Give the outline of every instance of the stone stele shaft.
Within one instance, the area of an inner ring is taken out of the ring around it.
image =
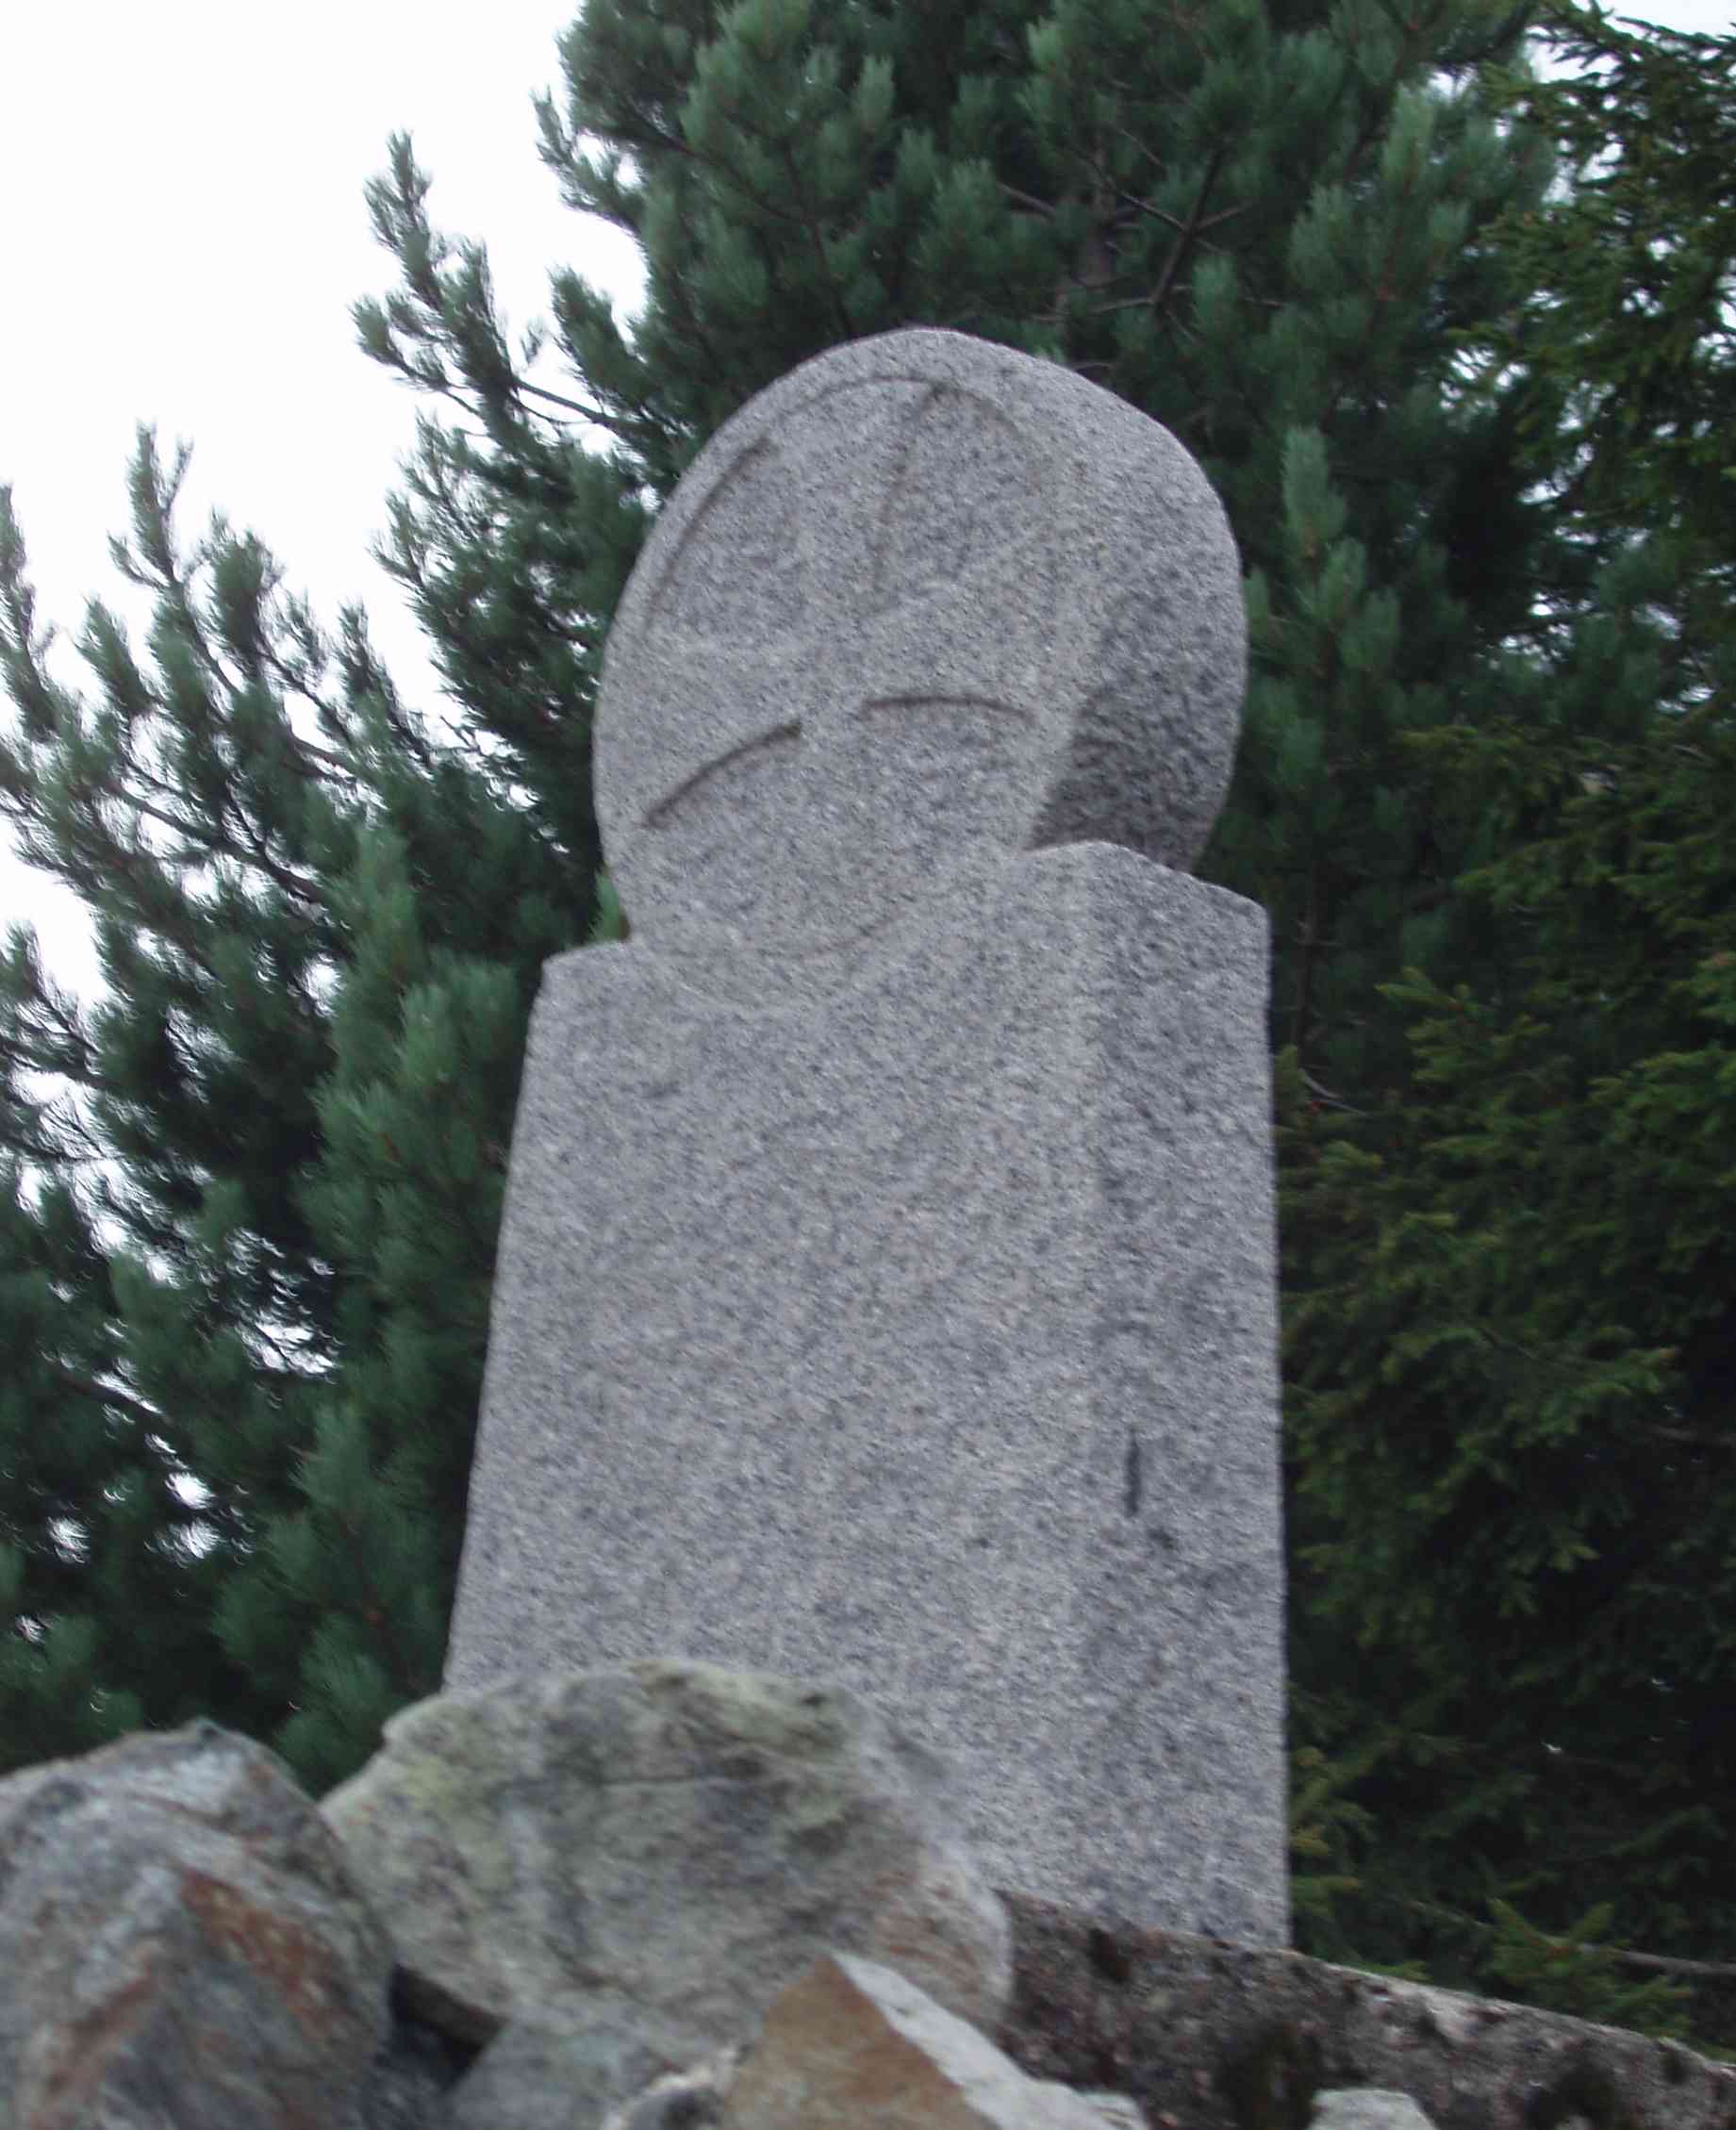
[[[648,541],[611,634],[597,727],[599,811],[633,937],[552,961],[533,1023],[511,1161],[484,1400],[447,1684],[667,1655],[846,1681],[953,1763],[965,1821],[994,1883],[1152,1924],[1273,1945],[1287,1941],[1281,1552],[1265,918],[1254,905],[1188,877],[1229,774],[1246,662],[1238,566],[1224,516],[1197,467],[1159,425],[1059,367],[958,336],[922,330],[851,344],[802,366],[748,405],[697,458]]]

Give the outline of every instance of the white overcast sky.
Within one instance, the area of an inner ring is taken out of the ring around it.
[[[630,303],[638,280],[628,246],[565,209],[537,155],[531,94],[560,82],[556,41],[578,0],[495,0],[488,9],[445,0],[305,0],[286,9],[230,0],[0,0],[0,202],[4,202],[6,314],[0,332],[0,481],[12,484],[43,616],[75,635],[87,598],[118,590],[105,542],[125,527],[124,471],[139,420],[195,447],[182,521],[190,536],[215,506],[265,539],[328,624],[343,601],[362,599],[392,672],[414,701],[432,696],[414,625],[368,552],[412,433],[416,398],[355,349],[349,305],[391,284],[390,258],[372,239],[362,194],[394,129],[408,130],[432,178],[436,225],[486,241],[513,335],[544,309],[547,270],[570,263]],[[0,931],[19,916],[36,922],[52,970],[84,989],[92,969],[78,916],[0,846]],[[1631,12],[1679,28],[1723,33],[1731,26],[1730,0],[1656,0]]]

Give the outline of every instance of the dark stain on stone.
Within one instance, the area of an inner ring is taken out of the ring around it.
[[[1219,2065],[1216,2082],[1238,2130],[1308,2130],[1315,2097],[1325,2084],[1323,2055],[1317,2036],[1299,2024],[1279,2019],[1255,2027],[1227,2050]]]
[[[1132,1977],[1133,1962],[1131,1951],[1115,1931],[1099,1924],[1088,1928],[1087,1952],[1093,1972],[1104,1979],[1118,1985],[1125,1985]]]
[[[1609,2067],[1588,2049],[1575,2056],[1546,2086],[1540,2087],[1530,2097],[1524,2116],[1529,2130],[1555,2130],[1571,2122],[1584,2122],[1593,2130],[1639,2130],[1636,2119],[1626,2105],[1618,2083]]]

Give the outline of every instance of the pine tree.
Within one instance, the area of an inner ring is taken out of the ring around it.
[[[201,1630],[212,1596],[210,1554],[199,1552],[195,1514],[179,1488],[187,1475],[155,1428],[155,1415],[119,1385],[122,1336],[117,1296],[89,1214],[64,1178],[90,1155],[91,1144],[74,1121],[41,1097],[30,1076],[74,1022],[75,1007],[48,984],[25,941],[13,944],[1,982],[8,998],[34,1000],[42,1048],[16,1028],[0,1054],[0,1116],[7,1126],[0,1164],[0,1349],[8,1357],[0,1391],[0,1615],[14,1626],[0,1643],[0,1771],[50,1755],[79,1752],[142,1723],[147,1702],[167,1721],[231,1701],[240,1686]],[[25,1164],[57,1179],[42,1188],[30,1181]]]
[[[0,1675],[7,1765],[201,1710],[275,1742],[312,1782],[343,1775],[372,1749],[389,1709],[438,1688],[461,1527],[499,1205],[526,1015],[542,958],[584,934],[593,884],[550,839],[530,834],[502,781],[432,737],[397,700],[355,615],[328,643],[260,544],[220,522],[189,553],[173,520],[184,457],[166,467],[145,434],[132,472],[133,537],[115,560],[154,603],[145,658],[109,611],[92,606],[77,648],[101,694],[88,702],[52,674],[9,498],[0,498],[0,665],[18,719],[0,758],[0,792],[26,855],[74,887],[94,916],[107,995],[88,1011],[45,982],[28,939],[16,933],[0,972],[0,1340],[20,1359],[0,1395],[0,1566],[11,1625]]]
[[[1304,1501],[1303,1603],[1352,1639],[1388,1706],[1344,1690],[1342,1661],[1302,1679],[1298,1716],[1330,1771],[1337,1886],[1318,1925],[1326,1939],[1499,1989],[1532,1976],[1538,1933],[1720,1959],[1736,1908],[1722,1803],[1736,1769],[1729,1695],[1736,1328],[1736,838],[1735,493],[1727,471],[1736,399],[1729,323],[1736,248],[1727,151],[1736,144],[1736,41],[1628,35],[1589,10],[1562,8],[1553,35],[1579,74],[1509,89],[1560,135],[1579,182],[1509,232],[1531,289],[1480,351],[1544,454],[1533,462],[1588,570],[1584,595],[1540,599],[1513,712],[1423,737],[1434,778],[1507,830],[1501,850],[1459,883],[1490,940],[1485,966],[1467,983],[1416,971],[1390,994],[1412,1020],[1408,1068],[1360,1112],[1324,1110],[1291,1072],[1287,1150],[1292,1445]],[[1588,1970],[1578,2009],[1607,2015],[1611,1974]]]

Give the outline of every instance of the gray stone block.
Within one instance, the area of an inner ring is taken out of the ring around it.
[[[959,1768],[967,1825],[992,1881],[1152,1924],[1273,1944],[1287,1935],[1274,1251],[1263,913],[1181,872],[1209,830],[1232,754],[1244,652],[1234,546],[1199,471],[1158,425],[1063,370],[951,335],[914,332],[835,351],[763,393],[703,452],[648,543],[611,636],[598,741],[600,806],[634,941],[553,961],[533,1026],[516,1132],[449,1684],[666,1654],[844,1681],[880,1702]]]

